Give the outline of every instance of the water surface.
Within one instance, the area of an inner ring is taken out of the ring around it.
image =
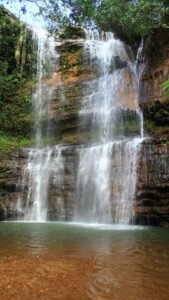
[[[142,227],[130,226],[114,226],[78,224],[50,223],[0,223],[0,269],[1,273],[0,282],[0,292],[4,299],[72,299],[123,300],[139,299],[168,300],[169,296],[168,281],[169,283],[169,231],[166,229]]]

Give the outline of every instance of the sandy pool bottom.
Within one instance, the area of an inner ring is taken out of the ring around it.
[[[5,256],[0,258],[0,299],[30,300],[39,299],[45,300],[50,299],[77,300],[84,299],[84,290],[88,280],[92,273],[95,265],[94,259],[90,258],[69,256],[65,257],[53,255],[47,255],[33,256],[35,255],[17,257],[19,256],[11,255],[13,256]]]

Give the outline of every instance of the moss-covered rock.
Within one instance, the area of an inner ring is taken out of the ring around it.
[[[59,33],[59,38],[64,39],[76,39],[85,38],[85,33],[83,29],[81,28],[83,27],[75,26],[67,26],[63,32]]]
[[[161,140],[168,138],[169,140],[169,100],[165,99],[167,100],[162,102],[158,101],[153,102],[149,103],[150,102],[142,104],[142,108],[144,116],[144,126],[145,130],[150,136],[155,137],[161,138]]]

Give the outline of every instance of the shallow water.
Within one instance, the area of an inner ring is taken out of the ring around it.
[[[148,300],[169,299],[169,230],[165,229],[130,226],[109,226],[92,224],[36,223],[18,223],[0,223],[0,293],[3,299],[74,299],[121,300],[144,299]]]

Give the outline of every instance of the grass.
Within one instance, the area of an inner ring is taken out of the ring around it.
[[[26,147],[30,146],[32,144],[32,140],[27,138],[22,138],[10,136],[7,136],[1,133],[0,136],[0,158],[4,158],[6,157],[12,152],[19,148]]]

